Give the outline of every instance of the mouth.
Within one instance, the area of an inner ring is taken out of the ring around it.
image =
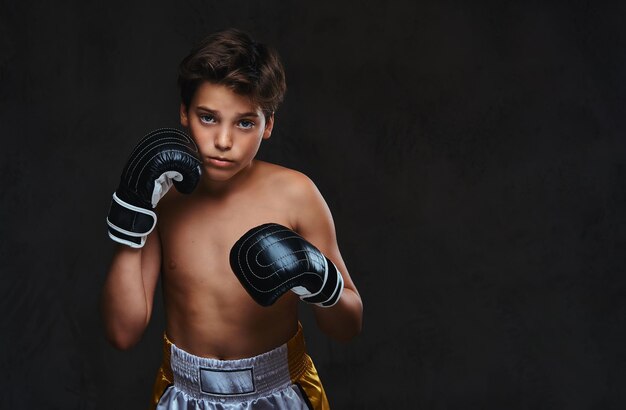
[[[223,157],[207,157],[207,162],[212,165],[219,167],[226,167],[231,165],[235,162],[231,160]]]

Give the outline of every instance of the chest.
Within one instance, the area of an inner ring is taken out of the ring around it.
[[[290,211],[288,203],[279,196],[266,193],[255,193],[250,195],[243,195],[227,200],[210,200],[179,195],[169,201],[159,212],[158,228],[161,240],[163,269],[166,276],[176,275],[195,282],[200,282],[222,276],[231,277],[229,258],[230,251],[234,243],[249,229],[267,222],[275,222],[289,227]]]

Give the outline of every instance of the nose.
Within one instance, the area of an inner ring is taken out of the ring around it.
[[[229,150],[231,148],[233,143],[232,136],[228,127],[225,126],[220,128],[220,129],[214,140],[214,145],[218,150],[223,151]]]

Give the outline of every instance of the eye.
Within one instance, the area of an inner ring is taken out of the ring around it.
[[[201,122],[207,124],[211,124],[215,123],[215,118],[213,115],[209,114],[201,114],[198,116]]]
[[[254,122],[249,120],[244,119],[239,121],[239,127],[245,129],[250,129],[254,127],[255,125],[255,123]]]

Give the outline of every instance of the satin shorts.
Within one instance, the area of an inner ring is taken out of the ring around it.
[[[163,361],[158,373],[154,388],[151,409],[164,410],[252,409],[256,410],[269,409],[329,409],[329,405],[321,382],[312,360],[307,354],[301,326],[299,326],[297,333],[286,343],[268,352],[249,358],[234,360],[220,360],[195,356],[179,348],[164,335],[164,350]]]

